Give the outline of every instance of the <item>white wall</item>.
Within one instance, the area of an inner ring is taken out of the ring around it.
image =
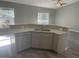
[[[25,6],[25,7],[24,6],[20,6],[21,7],[16,10],[15,12],[17,13],[15,15],[17,16],[15,21],[16,24],[22,24],[23,23],[23,24],[26,24],[26,23],[29,24],[30,23],[30,24],[36,24],[38,19],[37,17],[38,17],[38,12],[42,12],[42,13],[49,13],[50,14],[49,21],[51,25],[53,23],[54,24],[54,20],[55,20],[55,10],[52,10],[52,9],[40,8],[40,7],[38,8],[38,7],[33,7],[33,6],[32,7],[31,6],[29,7],[29,6]],[[18,9],[19,9],[19,10]],[[18,10],[18,11],[17,10]]]
[[[55,22],[55,13],[56,15],[55,11],[57,10],[52,9],[44,8],[31,6],[20,4],[13,3],[5,2],[0,1],[0,6],[3,7],[10,7],[15,9],[15,24],[29,24],[27,23],[32,24],[36,24],[37,22],[37,18],[38,12],[45,12],[50,14],[49,20],[50,24],[54,24]]]
[[[27,23],[32,24],[36,24],[37,22],[37,16],[38,12],[43,12],[50,13],[50,18],[49,16],[50,20],[50,24],[56,24],[62,26],[68,27],[72,28],[76,30],[79,30],[79,19],[78,21],[79,14],[78,9],[79,11],[79,2],[75,3],[65,7],[58,9],[57,10],[44,8],[31,6],[20,4],[12,3],[8,2],[4,2],[0,1],[0,6],[3,7],[8,7],[15,8],[15,24],[29,24]]]
[[[75,30],[79,30],[79,2],[72,4],[68,6],[61,8],[57,10],[56,11],[56,19],[55,24],[62,26],[68,27],[74,29]]]

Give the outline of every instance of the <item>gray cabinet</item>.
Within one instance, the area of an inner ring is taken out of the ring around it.
[[[32,48],[37,48],[48,49],[52,49],[52,34],[48,33],[38,32],[32,32]]]
[[[52,49],[52,42],[53,38],[51,37],[53,37],[52,34],[48,33],[41,33],[41,48],[48,49]]]
[[[65,52],[65,45],[66,35],[64,34],[61,35],[53,33],[41,32],[24,32],[20,33],[16,33],[15,35],[16,49],[17,52],[20,51],[27,49],[32,47],[33,48],[48,49],[50,49],[55,51],[59,53],[63,52],[64,50]]]
[[[58,47],[59,35],[58,34],[54,34],[53,32],[53,38],[52,45],[52,49],[55,51],[57,51]]]
[[[41,42],[40,44],[41,40],[41,34],[40,33],[32,32],[32,48],[41,48],[41,44],[40,46]]]
[[[53,39],[53,43],[52,41],[53,44],[52,49],[57,52],[60,53],[64,52],[66,47],[65,43],[66,45],[67,35],[65,34],[60,34],[62,35],[56,34],[54,32]]]
[[[63,53],[61,52],[65,51],[65,40],[67,39],[65,34],[59,35],[60,34],[50,33],[36,32],[32,32],[32,48],[37,48],[46,49],[50,49],[55,51],[59,53]]]
[[[29,32],[24,32],[20,33],[16,33],[15,36],[16,48],[17,52],[20,51],[30,48],[31,48],[31,33]]]

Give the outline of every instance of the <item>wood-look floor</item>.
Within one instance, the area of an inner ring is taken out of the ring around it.
[[[16,57],[19,58],[78,58],[79,57],[79,53],[78,52],[76,53],[73,51],[69,49],[61,54],[58,54],[52,51],[43,50],[35,49],[31,49],[18,53]]]
[[[17,58],[64,58],[66,56],[58,54],[52,51],[43,50],[37,49],[30,49],[25,51],[24,51],[17,54]]]

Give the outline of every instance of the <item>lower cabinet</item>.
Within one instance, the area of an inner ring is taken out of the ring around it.
[[[52,39],[53,35],[51,33],[47,33],[39,32],[32,32],[32,48],[36,48],[45,49],[52,49],[52,41],[53,37]]]
[[[17,52],[27,49],[32,47],[33,48],[47,49],[50,49],[55,51],[59,53],[63,52],[64,50],[65,52],[65,46],[66,40],[65,42],[66,38],[66,35],[64,34],[61,35],[53,33],[37,32],[24,32],[20,33],[16,33],[15,35],[16,49]]]
[[[60,36],[58,34],[54,34],[53,32],[53,38],[52,45],[52,49],[57,52],[58,50],[58,45],[59,41],[58,43]]]
[[[61,53],[65,51],[66,45],[67,41],[66,43],[67,39],[67,33],[63,34],[60,34],[62,35],[56,34],[54,34],[53,37],[53,43],[52,41],[53,45],[52,43],[52,49],[58,53]]]
[[[61,53],[64,52],[66,47],[65,46],[66,41],[65,40],[67,39],[65,34],[61,34],[60,36],[60,34],[50,33],[36,32],[32,32],[32,48],[36,48],[45,49],[50,49],[56,51],[57,53]]]
[[[32,48],[41,48],[41,42],[40,44],[41,40],[41,35],[39,33],[33,32],[32,33]]]
[[[24,32],[20,33],[16,33],[15,36],[16,48],[17,53],[18,52],[26,49],[31,48],[31,33],[29,32]]]

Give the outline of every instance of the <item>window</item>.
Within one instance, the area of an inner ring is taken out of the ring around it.
[[[42,24],[45,25],[49,24],[49,13],[38,13],[38,24]]]
[[[10,25],[14,25],[14,16],[15,18],[14,12],[14,8],[1,7],[0,8],[0,24],[1,22],[0,27],[1,25],[5,26]]]

